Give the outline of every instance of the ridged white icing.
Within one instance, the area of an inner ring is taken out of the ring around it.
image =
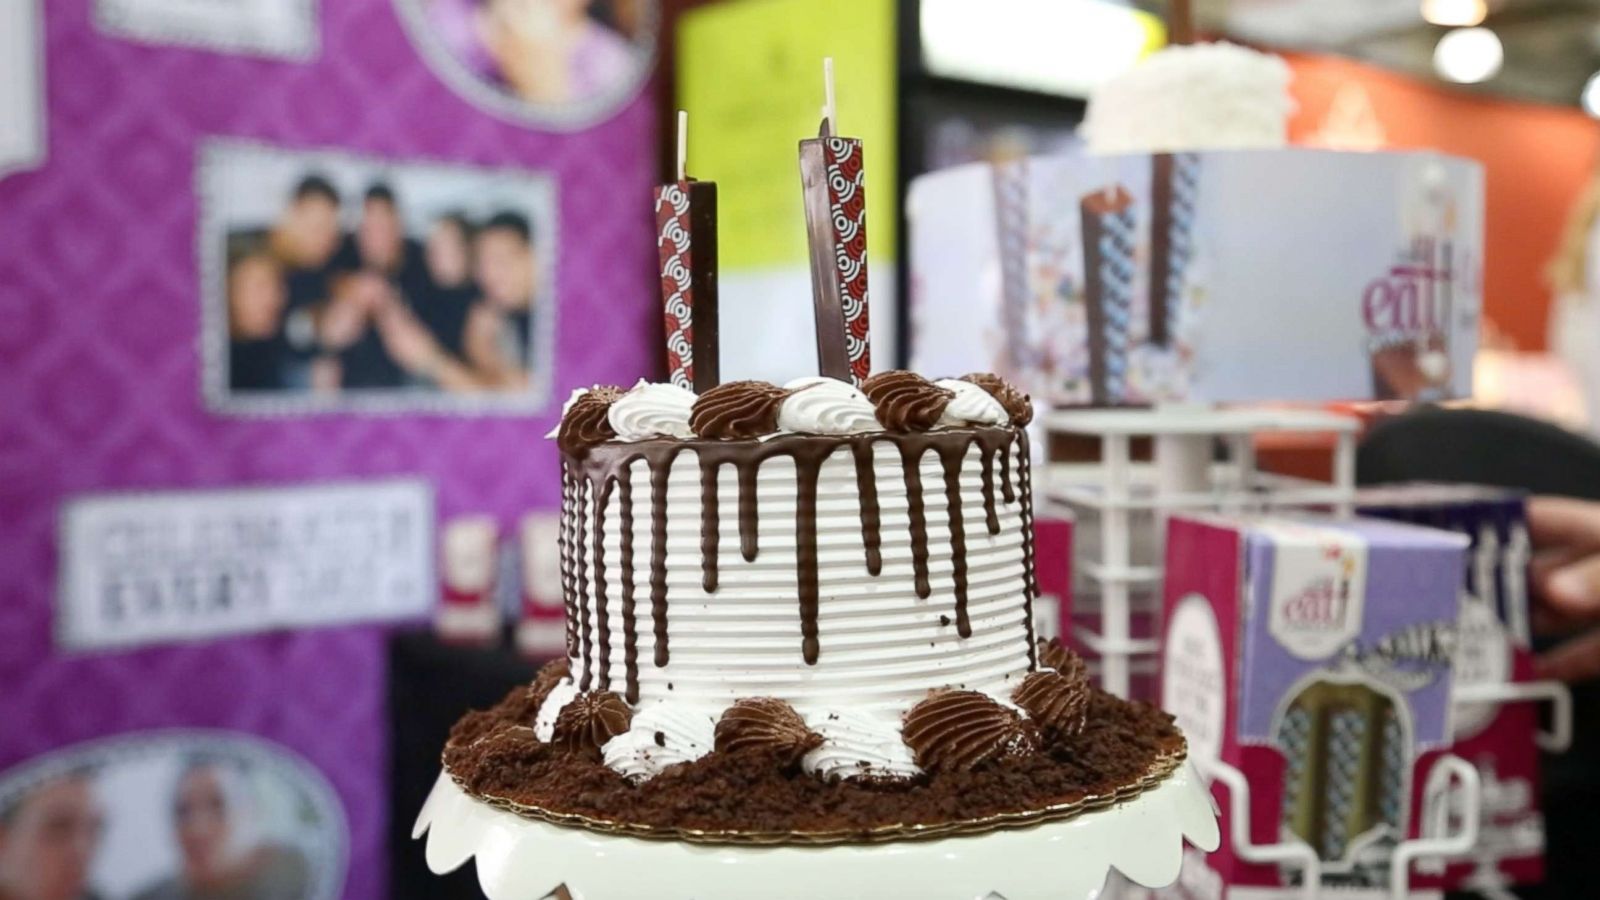
[[[715,738],[715,725],[721,709],[681,703],[659,702],[637,709],[629,730],[606,743],[603,750],[605,764],[631,780],[640,781],[653,777],[669,766],[692,761],[713,751]]]
[[[1019,447],[1007,446],[1009,477],[1018,497],[1005,503],[998,454],[992,471],[999,532],[991,536],[985,522],[980,449],[970,446],[959,470],[971,637],[959,637],[943,469],[937,452],[925,452],[918,465],[928,538],[930,597],[920,599],[915,591],[905,470],[898,447],[885,439],[874,444],[872,467],[881,518],[881,573],[867,572],[860,493],[851,450],[842,444],[821,466],[817,480],[817,529],[819,596],[817,662],[804,662],[797,587],[796,472],[793,460],[780,454],[762,463],[756,477],[758,555],[747,562],[740,552],[737,473],[730,464],[718,470],[718,588],[713,594],[703,590],[700,465],[695,450],[685,450],[672,461],[667,479],[666,580],[669,661],[657,668],[650,596],[652,499],[648,463],[637,460],[627,472],[632,485],[632,560],[640,716],[646,709],[719,712],[742,697],[775,697],[793,704],[811,723],[820,709],[838,715],[840,724],[817,729],[828,741],[808,757],[807,768],[826,776],[856,774],[862,759],[887,773],[916,774],[908,750],[898,744],[900,717],[931,690],[949,686],[982,691],[1004,702],[1029,666],[1023,557]],[[612,492],[605,511],[604,551],[611,690],[622,692],[626,681],[619,492]],[[606,751],[609,765],[631,777],[648,777],[665,765],[694,757],[654,745],[654,727],[647,731],[635,717],[636,736]],[[588,573],[578,644],[591,640],[595,687],[599,687],[599,616],[591,534],[579,554]],[[570,688],[550,699],[537,717],[540,726],[571,697]],[[575,675],[583,673],[581,651],[570,661]]]
[[[552,690],[541,707],[535,718],[534,729],[538,740],[547,742],[552,739],[555,720],[562,708],[578,695],[578,690],[575,682],[570,677],[557,684]]]
[[[690,438],[694,436],[689,424],[691,409],[697,397],[693,392],[670,383],[651,384],[641,379],[638,383],[610,406],[607,413],[608,422],[616,433],[618,440],[629,442],[661,437]]]
[[[873,714],[851,709],[840,709],[807,716],[807,726],[825,738],[822,745],[806,754],[801,763],[805,770],[825,780],[859,777],[910,778],[922,773],[903,740],[901,722],[898,716],[882,713]]]
[[[837,435],[881,431],[883,426],[878,422],[874,405],[860,390],[841,380],[819,376],[798,378],[784,385],[785,389],[793,392],[780,405],[778,420],[780,430],[800,433]]]
[[[945,426],[980,425],[1008,425],[1011,421],[1003,406],[987,391],[975,384],[957,379],[943,379],[936,382],[938,386],[954,392],[954,396],[946,407],[939,424]]]

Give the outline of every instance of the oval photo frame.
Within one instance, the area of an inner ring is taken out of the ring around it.
[[[432,71],[456,93],[475,106],[509,121],[556,131],[577,131],[601,122],[617,112],[637,95],[653,65],[660,18],[658,0],[393,0],[405,31]]]
[[[251,735],[228,731],[179,729],[138,732],[71,745],[40,755],[0,773],[0,851],[0,864],[8,843],[17,853],[52,859],[51,884],[59,888],[62,878],[79,880],[78,895],[139,900],[186,895],[197,872],[274,895],[333,900],[341,895],[348,865],[349,823],[337,794],[321,772],[288,748]],[[5,882],[39,869],[38,865],[0,866],[0,894],[29,888]],[[51,841],[73,849],[54,854]]]

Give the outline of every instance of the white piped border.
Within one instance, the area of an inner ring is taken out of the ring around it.
[[[414,839],[427,835],[426,858],[431,871],[447,874],[475,858],[479,881],[489,900],[539,900],[564,884],[577,900],[612,900],[649,896],[665,900],[810,900],[815,897],[892,896],[961,900],[997,894],[1009,900],[1091,900],[1100,894],[1111,868],[1143,887],[1162,887],[1175,881],[1182,863],[1185,840],[1208,852],[1221,844],[1216,810],[1205,782],[1187,762],[1157,787],[1123,804],[1068,820],[974,836],[823,847],[758,847],[705,845],[607,835],[525,819],[470,798],[445,774],[436,783],[413,828]]]

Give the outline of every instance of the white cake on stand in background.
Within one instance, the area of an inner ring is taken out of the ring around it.
[[[1295,106],[1289,92],[1292,72],[1283,58],[1225,42],[1172,46],[1156,53],[1136,67],[1103,83],[1091,98],[1081,132],[1092,154],[1179,152],[1216,149],[1269,149],[1287,146],[1287,121]]]

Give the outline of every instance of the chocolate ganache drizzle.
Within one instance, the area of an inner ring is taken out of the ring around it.
[[[559,428],[564,460],[561,564],[568,617],[568,652],[583,662],[579,690],[588,691],[596,668],[600,691],[612,685],[607,595],[613,589],[604,548],[608,504],[617,499],[625,698],[632,704],[639,698],[638,624],[634,561],[632,469],[641,461],[649,474],[650,509],[649,598],[655,667],[666,667],[671,657],[667,587],[668,475],[680,452],[694,452],[700,468],[702,585],[709,594],[717,590],[722,518],[717,476],[724,464],[736,469],[738,526],[742,558],[753,562],[758,556],[757,476],[764,461],[787,456],[795,463],[797,588],[803,659],[814,665],[820,656],[817,494],[823,462],[847,447],[855,469],[866,570],[875,577],[882,571],[882,529],[874,465],[876,445],[889,444],[899,452],[907,496],[916,595],[930,597],[929,540],[922,485],[922,458],[930,451],[938,458],[943,481],[952,564],[955,626],[961,638],[973,635],[967,603],[966,525],[959,477],[968,453],[977,448],[985,528],[993,536],[1001,531],[997,505],[1021,502],[1025,577],[1024,617],[1031,666],[1038,665],[1032,623],[1032,601],[1038,593],[1034,576],[1028,437],[1016,421],[1032,418],[1028,399],[996,376],[966,376],[996,399],[1013,424],[951,426],[941,419],[956,392],[908,372],[885,372],[868,379],[862,388],[886,430],[826,435],[778,431],[779,409],[793,391],[760,382],[735,382],[718,386],[695,399],[689,421],[695,437],[617,438],[603,412],[622,395],[614,389],[588,391],[571,403],[567,416],[581,415],[583,422]],[[586,560],[593,556],[594,623],[586,602],[591,582]],[[1018,481],[1011,476],[1011,454],[1018,455]],[[609,431],[613,437],[596,442],[592,438]]]

